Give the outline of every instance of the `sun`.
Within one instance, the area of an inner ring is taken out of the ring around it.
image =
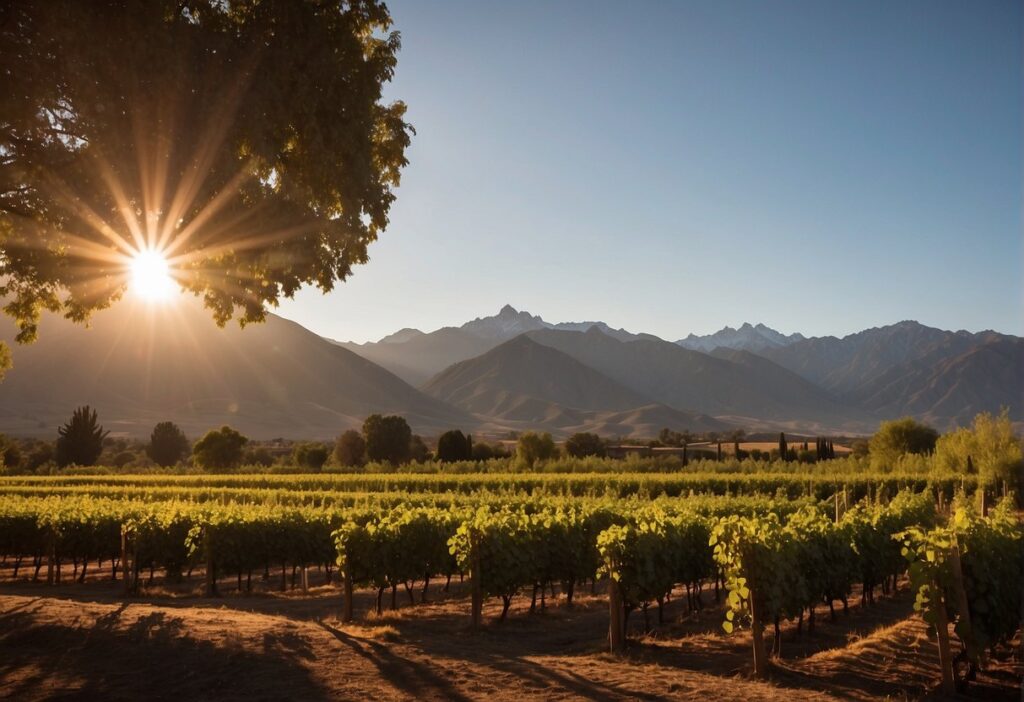
[[[159,251],[148,249],[139,252],[134,255],[129,265],[131,274],[131,289],[134,294],[143,299],[154,302],[167,300],[174,294],[175,286],[167,259]]]

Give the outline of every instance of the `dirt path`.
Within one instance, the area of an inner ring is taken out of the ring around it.
[[[823,610],[815,635],[798,637],[790,626],[784,632],[783,654],[769,683],[749,680],[749,636],[721,636],[719,610],[685,615],[682,597],[666,609],[667,624],[651,635],[634,637],[628,657],[615,660],[605,652],[606,604],[602,597],[584,595],[572,610],[560,603],[531,616],[528,598],[519,597],[507,622],[474,634],[468,630],[467,602],[460,596],[367,618],[373,593],[359,593],[359,625],[342,625],[336,620],[341,603],[336,589],[322,586],[302,596],[266,594],[209,599],[160,593],[122,601],[115,583],[97,582],[53,588],[25,583],[0,584],[0,699],[349,700],[589,700],[786,699],[791,701],[922,697],[938,671],[923,625],[910,614],[909,597],[885,601],[829,624]],[[1019,699],[1019,666],[1008,665],[983,679],[982,699]],[[494,619],[498,603],[490,603],[484,614]]]

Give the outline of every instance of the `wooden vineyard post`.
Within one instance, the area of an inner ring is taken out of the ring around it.
[[[215,563],[213,549],[213,541],[209,524],[204,535],[206,556],[206,597],[215,597],[217,594],[217,586],[215,568]]]
[[[840,520],[840,501],[839,494],[837,491],[834,495],[834,504],[835,502],[834,511],[835,514],[834,521],[837,525]]]
[[[937,640],[939,651],[939,658],[942,681],[941,685],[943,693],[951,696],[956,694],[956,689],[953,671],[953,664],[950,646],[944,594],[936,582],[932,586],[936,619]]]
[[[624,615],[624,609],[620,585],[617,579],[609,577],[608,593],[609,597],[609,634],[610,650],[612,654],[618,655],[624,652],[625,648]]]
[[[759,596],[752,583],[750,589],[751,628],[754,662],[754,673],[757,678],[766,678],[768,671],[768,662],[765,650],[763,636],[764,625],[762,608]]]
[[[473,629],[479,629],[482,622],[482,605],[483,601],[481,577],[481,567],[478,538],[475,532],[472,536],[471,546],[472,550],[471,555],[471,571],[470,575],[471,581],[471,621]]]
[[[964,586],[959,546],[955,543],[950,550],[950,562],[952,578],[956,596],[960,620],[963,625],[961,629],[962,633],[961,637],[969,655],[975,655],[980,653],[974,634],[966,591]]]
[[[47,535],[47,585],[55,585],[56,539],[52,525],[48,530]]]
[[[128,549],[128,531],[126,526],[122,524],[121,529],[120,558],[120,563],[122,572],[123,588],[123,595],[128,596],[131,592],[131,571],[129,566]]]
[[[343,576],[343,581],[344,595],[342,621],[345,623],[351,623],[353,620],[353,583],[351,574],[346,564]]]

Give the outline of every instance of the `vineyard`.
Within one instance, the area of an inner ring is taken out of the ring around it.
[[[1004,657],[1020,626],[1023,532],[1010,496],[997,502],[970,478],[893,474],[695,473],[145,476],[8,477],[0,480],[0,546],[5,580],[67,585],[99,578],[114,582],[123,597],[137,596],[154,583],[201,583],[206,597],[276,589],[301,592],[316,584],[336,588],[343,624],[464,593],[467,627],[492,627],[508,619],[515,598],[529,598],[529,612],[544,611],[552,600],[571,608],[580,591],[606,598],[607,650],[626,654],[635,638],[663,624],[668,601],[683,600],[686,612],[717,611],[722,636],[750,636],[754,675],[765,678],[781,651],[783,624],[814,634],[819,607],[826,607],[830,621],[850,609],[852,597],[863,607],[902,588],[912,588],[917,609],[937,635],[941,685],[948,691],[966,688],[991,659]],[[370,612],[356,612],[356,592],[370,593]],[[501,603],[492,621],[484,619],[484,602]]]

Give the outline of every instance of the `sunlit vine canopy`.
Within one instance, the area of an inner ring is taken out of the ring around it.
[[[367,246],[385,228],[411,133],[402,102],[383,103],[382,87],[393,75],[400,41],[384,4],[372,0],[271,2],[219,0],[13,1],[0,4],[0,289],[6,312],[20,324],[19,341],[32,341],[44,308],[79,321],[118,298],[129,279],[129,261],[149,251],[161,255],[179,285],[201,296],[219,324],[236,316],[242,323],[262,320],[268,307],[307,283],[328,291],[367,258]]]

